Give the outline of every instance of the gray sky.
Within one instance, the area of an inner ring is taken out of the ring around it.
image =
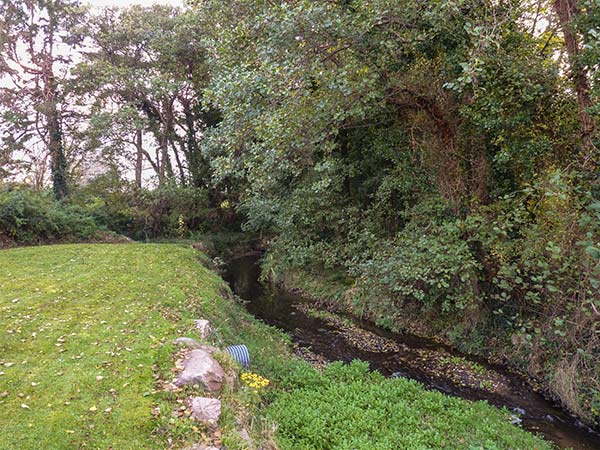
[[[164,4],[170,4],[176,6],[183,6],[183,0],[89,0],[83,2],[95,7],[116,6],[128,6],[134,4],[138,4],[142,5],[147,6],[151,5],[155,3]]]

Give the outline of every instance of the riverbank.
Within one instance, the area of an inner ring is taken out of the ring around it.
[[[396,311],[381,312],[376,306],[376,299],[358,298],[353,280],[336,273],[323,273],[318,275],[300,270],[288,270],[282,273],[270,270],[271,279],[285,289],[310,299],[321,308],[329,311],[349,315],[374,324],[394,333],[407,333],[434,341],[469,355],[481,358],[491,364],[501,366],[525,379],[532,389],[564,408],[588,426],[595,428],[599,425],[592,418],[594,410],[585,413],[579,408],[572,408],[573,401],[564,397],[564,393],[556,389],[556,379],[566,375],[550,372],[551,367],[544,367],[541,362],[543,355],[537,354],[527,347],[522,337],[514,335],[503,338],[485,327],[485,321],[478,318],[468,318],[463,321],[457,321],[456,317],[447,316],[435,310],[426,311],[418,305],[405,304]],[[568,379],[564,384],[573,384],[575,379]]]
[[[223,281],[205,266],[210,265],[209,259],[188,246],[147,244],[95,245],[78,244],[31,247],[0,251],[0,331],[0,422],[4,431],[0,436],[0,449],[70,449],[74,448],[147,450],[152,449],[182,449],[203,443],[235,449],[248,448],[248,439],[253,445],[274,446],[271,427],[253,420],[261,408],[261,400],[239,382],[226,386],[222,392],[223,410],[218,432],[189,418],[188,398],[197,393],[197,389],[164,389],[172,379],[180,350],[172,341],[181,336],[198,337],[194,321],[202,317],[210,320],[216,331],[209,343],[219,348],[243,342],[250,348],[256,370],[272,374],[295,362],[281,333],[259,324],[240,307]]]
[[[254,315],[269,324],[286,331],[291,335],[297,354],[317,367],[322,367],[328,361],[343,361],[347,363],[355,359],[367,362],[370,368],[389,378],[405,378],[419,381],[425,388],[467,400],[483,400],[498,407],[507,408],[512,414],[512,421],[520,423],[524,429],[542,434],[561,448],[580,450],[595,450],[600,447],[600,435],[589,431],[574,418],[533,390],[525,380],[499,366],[489,364],[482,359],[463,354],[438,342],[406,333],[398,334],[392,333],[365,321],[359,321],[350,315],[328,311],[313,298],[308,298],[270,283],[260,283],[261,269],[258,263],[260,256],[255,254],[236,258],[227,263],[226,278],[236,293],[246,300],[246,308]]]
[[[550,445],[509,423],[510,414],[482,403],[472,403],[429,392],[410,380],[386,380],[359,365],[337,366],[320,372],[293,355],[289,337],[249,316],[222,280],[205,267],[213,263],[188,245],[159,244],[98,245],[47,246],[0,251],[0,285],[1,329],[8,331],[0,337],[2,360],[0,421],[5,431],[0,438],[0,449],[71,448],[75,447],[149,449],[157,448],[185,449],[200,442],[231,450],[253,448],[292,450],[301,445],[305,448],[357,449],[396,448],[399,442],[406,448],[439,448],[441,435],[449,449],[489,448],[550,449]],[[224,367],[239,374],[222,392],[223,411],[217,431],[190,419],[186,402],[196,388],[174,391],[161,389],[172,377],[178,350],[171,342],[182,335],[194,337],[194,320],[200,317],[208,319],[218,331],[209,343],[219,347],[243,342],[249,348],[252,359],[251,371],[270,380],[268,387],[254,390],[245,388],[239,376],[240,369],[230,365]],[[318,402],[325,395],[337,395],[335,412]],[[381,417],[388,417],[389,427],[379,427]],[[391,405],[406,405],[389,415]]]

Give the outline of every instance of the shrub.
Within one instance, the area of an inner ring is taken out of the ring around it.
[[[397,307],[406,301],[416,301],[423,305],[436,308],[440,307],[443,312],[460,312],[472,306],[478,301],[477,293],[477,262],[471,253],[468,243],[462,239],[460,228],[453,221],[440,225],[433,224],[426,230],[408,227],[398,234],[397,238],[386,242],[372,259],[366,261],[359,266],[359,285],[363,293],[370,298],[374,296],[380,298],[382,303],[381,307],[386,309],[391,305]]]
[[[112,173],[108,173],[99,176],[74,192],[69,201],[88,210],[98,223],[115,232],[140,240],[160,238],[189,237],[203,232],[219,223],[218,211],[210,207],[208,192],[205,188],[184,187],[167,185],[153,190],[145,189],[139,190],[131,183]]]
[[[39,193],[26,189],[13,189],[0,193],[0,233],[5,235],[19,243],[35,243],[60,240],[73,238],[78,239],[90,238],[98,230],[98,226],[92,217],[82,208],[62,202],[55,202],[47,193]]]

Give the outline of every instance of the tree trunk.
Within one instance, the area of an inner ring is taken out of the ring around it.
[[[159,186],[162,186],[164,184],[165,174],[166,169],[168,160],[168,137],[166,131],[163,131],[160,142],[160,154],[159,177]]]
[[[40,72],[43,92],[43,111],[47,122],[48,136],[48,149],[51,160],[51,170],[54,195],[58,201],[68,195],[67,173],[68,167],[67,159],[65,155],[61,123],[57,102],[58,94],[58,88],[53,69],[54,31],[56,27],[54,14],[50,13],[49,22],[51,31],[48,37],[47,43],[49,51],[43,58]],[[34,59],[34,53],[30,56]]]
[[[587,111],[593,104],[590,93],[590,87],[586,71],[579,61],[580,46],[577,34],[573,27],[573,20],[578,13],[577,0],[554,0],[554,8],[556,13],[564,36],[565,44],[571,70],[571,76],[576,94],[577,98],[583,151],[586,165],[593,164],[595,147],[593,143],[593,138],[595,131],[595,124],[593,119]]]
[[[56,101],[57,93],[57,89],[52,68],[51,61],[45,65],[43,76],[44,81],[45,113],[48,129],[48,148],[51,160],[51,170],[54,195],[58,201],[68,195],[67,173],[68,165],[64,150],[62,131],[59,114]]]
[[[142,185],[142,179],[143,157],[143,151],[142,130],[136,130],[136,139],[135,143],[136,149],[136,154],[135,177],[135,184],[137,189],[141,191]]]
[[[186,128],[186,143],[187,151],[186,153],[191,180],[191,184],[195,187],[199,187],[204,186],[205,181],[202,172],[202,159],[197,141],[196,142],[195,127],[195,119],[193,110],[191,105],[191,101],[187,99],[180,99],[183,106]]]
[[[49,146],[52,162],[52,168],[53,188],[55,197],[59,200],[68,195],[67,174],[67,160],[65,156],[62,138],[62,132],[58,115],[54,104],[52,107],[53,110],[48,117],[49,123]]]
[[[183,166],[176,143],[175,142],[171,142],[176,163],[179,174],[181,184],[184,188],[187,185],[184,167]]]
[[[169,146],[173,130],[173,103],[171,99],[164,101],[163,105],[162,118],[163,123],[162,130],[162,134],[160,140],[160,164],[159,185],[163,185],[167,175],[171,177],[173,176],[173,172],[169,155]]]

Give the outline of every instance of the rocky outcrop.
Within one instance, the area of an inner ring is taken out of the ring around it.
[[[200,241],[193,244],[192,243],[192,248],[196,250],[197,251],[204,253],[208,253],[208,249],[209,250],[207,246],[204,242]]]
[[[199,334],[202,339],[207,339],[212,333],[212,328],[209,321],[204,319],[200,319],[195,321],[195,325],[197,330]]]
[[[181,337],[174,340],[173,344],[183,347],[185,347],[194,349],[198,349],[203,347],[203,344],[192,338],[186,337]]]
[[[189,392],[189,388],[183,388],[191,385],[194,389],[200,386],[206,391],[215,393],[221,390],[225,382],[234,388],[237,378],[235,371],[227,374],[217,360],[212,356],[214,352],[219,352],[218,348],[207,344],[207,340],[214,331],[208,319],[197,319],[194,324],[199,336],[195,339],[190,337],[180,337],[171,341],[175,345],[184,348],[178,353],[182,359],[177,360],[177,368],[172,371],[178,372],[176,379],[171,382],[163,384],[163,390],[173,392]],[[195,444],[185,450],[221,450],[221,432],[217,424],[222,411],[221,399],[209,397],[196,396],[188,398],[188,406],[181,406],[173,412],[177,417],[187,416],[208,426],[209,435],[204,437],[203,442]],[[249,448],[253,448],[252,441],[248,433],[244,430],[240,437],[249,444]],[[184,399],[178,398],[178,403],[185,403]],[[219,394],[213,394],[216,398]]]

